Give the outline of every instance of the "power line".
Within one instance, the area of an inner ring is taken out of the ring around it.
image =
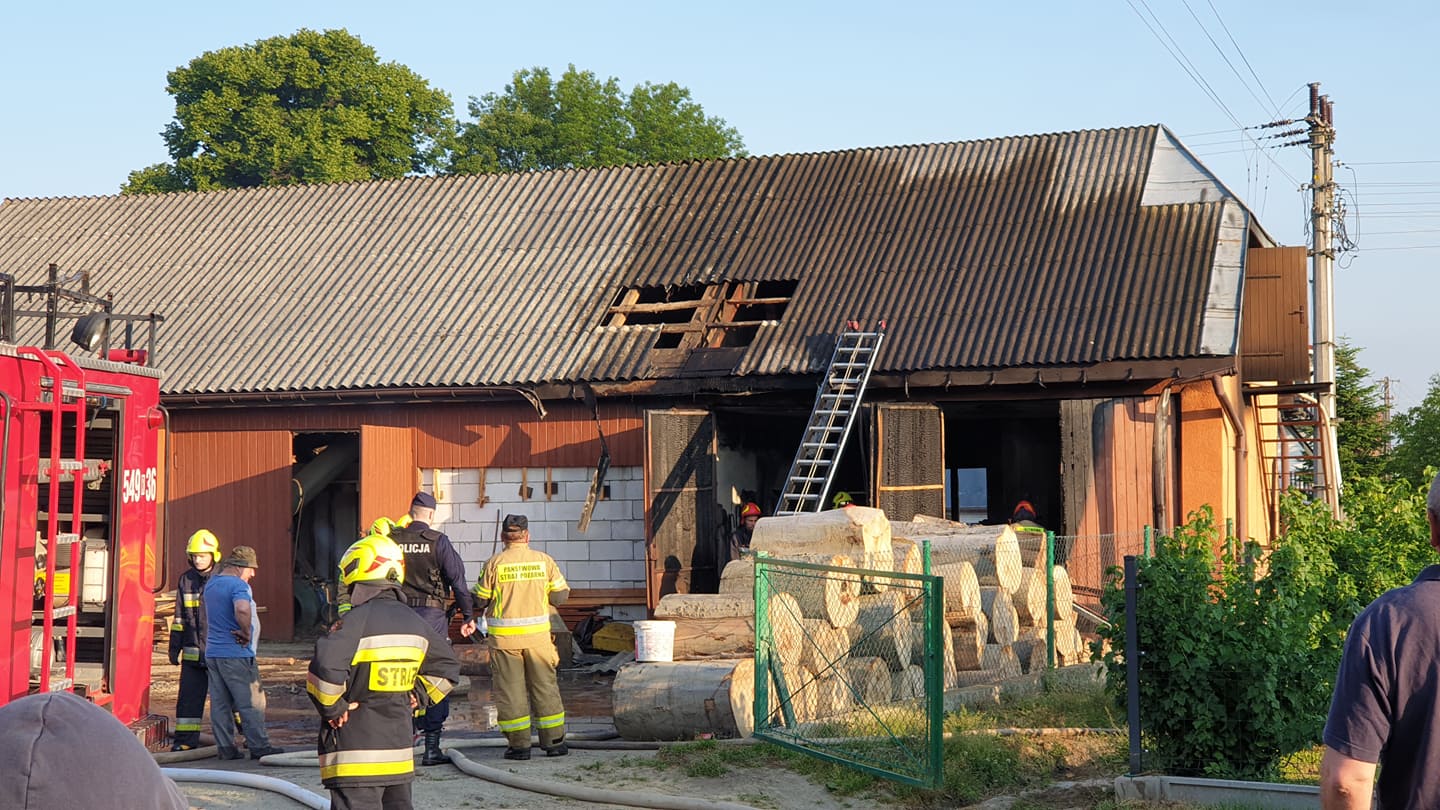
[[[1275,103],[1246,57],[1211,0],[1207,0],[1207,3],[1238,54],[1254,79],[1256,84],[1266,96],[1277,117],[1280,117],[1280,106]]]
[[[1154,21],[1154,26],[1150,22],[1135,4],[1136,0],[1126,0],[1127,3],[1160,43],[1190,77],[1258,149],[1261,145],[1245,131],[1245,127],[1203,78],[1183,51],[1148,5],[1147,0],[1138,0]],[[1262,150],[1266,157],[1297,187],[1302,185],[1299,180],[1292,175],[1271,156]],[[1166,41],[1175,44],[1173,48]],[[1161,30],[1156,32],[1156,26]],[[1163,39],[1160,32],[1164,32]]]
[[[1440,160],[1403,160],[1401,161],[1345,161],[1343,165],[1359,166],[1366,165],[1406,165],[1429,164],[1440,164]]]
[[[1256,102],[1264,109],[1265,104],[1254,92],[1250,87],[1248,82],[1235,67],[1223,50],[1211,35],[1208,29],[1195,13],[1187,0],[1182,0],[1182,3],[1215,49],[1221,55],[1222,59]],[[1272,99],[1270,109],[1278,118],[1279,116]],[[1211,11],[1215,10],[1213,4],[1211,4]]]

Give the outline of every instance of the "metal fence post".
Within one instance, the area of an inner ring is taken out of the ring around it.
[[[1129,759],[1130,775],[1138,775],[1142,768],[1139,679],[1139,659],[1141,654],[1138,641],[1138,567],[1135,555],[1126,555],[1124,561],[1126,616],[1126,647],[1125,654],[1127,678],[1127,717],[1129,728]]]
[[[1056,667],[1056,642],[1054,625],[1055,619],[1055,586],[1054,577],[1055,555],[1055,532],[1047,530],[1045,546],[1046,610],[1047,664],[1047,668],[1052,669]]]
[[[756,552],[754,587],[755,609],[755,641],[754,696],[753,715],[756,729],[769,726],[769,703],[770,649],[773,633],[768,617],[769,597],[769,578],[768,553]]]
[[[1151,557],[1152,529],[1150,525],[1146,524],[1143,528],[1143,556],[1147,558]]]
[[[931,540],[927,538],[922,541],[922,573],[928,577],[932,572],[932,551]]]
[[[922,583],[922,591],[924,602],[924,630],[926,642],[925,667],[927,731],[928,735],[929,772],[931,776],[931,787],[937,789],[943,786],[944,764],[944,677],[941,657],[944,650],[942,628],[944,599],[942,578],[929,576],[929,540],[925,544],[926,577]]]

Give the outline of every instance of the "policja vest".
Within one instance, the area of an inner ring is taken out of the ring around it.
[[[434,547],[442,534],[432,529],[416,530],[408,526],[395,526],[389,534],[405,554],[405,576],[402,588],[407,604],[412,607],[432,607],[444,609],[447,603],[447,592],[439,562]]]

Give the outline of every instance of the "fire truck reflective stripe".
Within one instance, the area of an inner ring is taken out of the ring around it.
[[[201,726],[202,718],[182,718],[176,717],[175,730],[178,732],[201,731]]]
[[[182,601],[184,607],[191,608],[199,607],[201,600],[200,595],[184,594]]]
[[[503,732],[527,730],[531,727],[531,717],[528,715],[517,719],[507,720],[502,719],[498,721],[498,727]]]
[[[565,721],[564,711],[560,713],[537,718],[535,722],[537,727],[543,729],[554,728],[564,725]]]
[[[423,685],[431,701],[437,703],[445,698],[453,688],[453,684],[449,680],[425,675],[421,675],[417,680]]]
[[[196,647],[185,647],[182,651],[182,660],[191,661],[200,661],[200,650]]]
[[[322,779],[350,777],[384,776],[414,773],[413,749],[409,748],[396,749],[357,750],[343,751],[320,755],[319,760]]]
[[[307,692],[324,706],[330,706],[337,702],[343,695],[345,691],[345,685],[325,681],[312,673],[307,675]]]

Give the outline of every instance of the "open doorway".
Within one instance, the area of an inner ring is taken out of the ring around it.
[[[294,464],[292,472],[292,532],[294,571],[294,626],[297,633],[304,633],[329,622],[337,594],[336,572],[339,556],[361,533],[359,510],[360,450],[359,433],[294,433]]]
[[[1016,504],[1022,499],[1032,502],[1038,514],[1037,521],[1046,528],[1064,534],[1060,463],[1060,424],[1058,401],[1012,401],[948,403],[943,406],[945,425],[946,504],[949,518],[974,523],[1002,523],[1008,520]]]

